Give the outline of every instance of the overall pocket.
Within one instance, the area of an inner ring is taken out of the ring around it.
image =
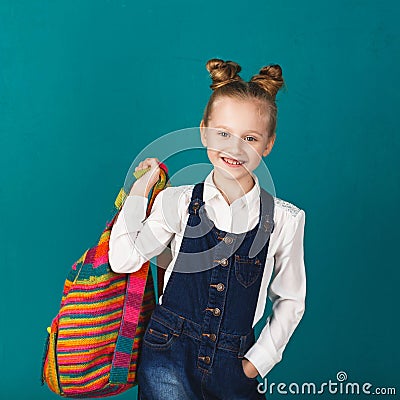
[[[235,275],[239,283],[246,288],[250,286],[256,282],[260,274],[261,270],[261,261],[256,257],[251,258],[245,255],[239,255],[235,254]]]
[[[153,317],[150,320],[143,337],[143,344],[156,349],[169,349],[173,343],[180,335],[177,333],[165,323],[161,320]]]
[[[243,358],[239,358],[239,368],[240,372],[239,373],[242,377],[251,382],[254,381],[258,380],[258,375],[254,376],[256,377],[251,377],[247,376],[244,370],[243,365]]]

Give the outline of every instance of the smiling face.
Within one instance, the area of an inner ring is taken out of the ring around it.
[[[207,152],[210,162],[215,166],[215,173],[220,174],[225,178],[239,180],[248,178],[250,172],[254,170],[259,165],[262,156],[268,155],[272,148],[275,140],[275,134],[268,136],[267,127],[268,117],[260,106],[258,102],[249,100],[241,100],[228,97],[221,97],[214,101],[211,117],[206,128],[202,119],[200,126],[201,128],[201,140],[203,145],[207,147]]]

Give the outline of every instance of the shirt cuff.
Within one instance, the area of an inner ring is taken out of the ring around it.
[[[259,373],[263,379],[280,360],[275,360],[270,354],[266,348],[261,343],[255,342],[253,346],[248,350],[244,356],[244,358],[248,359],[255,367]]]

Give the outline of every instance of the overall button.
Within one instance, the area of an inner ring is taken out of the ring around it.
[[[206,308],[205,311],[208,310],[208,311],[212,311],[215,316],[219,316],[221,314],[221,310],[218,308]]]
[[[215,342],[216,340],[216,334],[211,333],[209,337],[211,341]]]
[[[218,283],[216,289],[217,287],[217,291],[221,291],[220,292],[224,290],[225,286],[223,283]]]
[[[223,239],[226,244],[232,244],[233,242],[233,238],[229,236],[225,236],[224,239]]]
[[[227,266],[228,264],[228,260],[226,258],[222,258],[220,261],[220,264],[224,266]]]
[[[215,342],[216,340],[216,334],[204,333],[202,333],[203,336],[207,336],[211,341]]]
[[[194,204],[193,202],[193,209],[196,215],[198,208],[199,210],[200,205],[199,202],[195,202]]]
[[[200,356],[199,359],[202,359],[206,364],[210,364],[211,360],[212,359],[208,356]]]

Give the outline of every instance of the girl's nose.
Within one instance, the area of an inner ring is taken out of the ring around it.
[[[245,145],[246,145],[245,141],[240,138],[233,136],[232,137],[230,143],[227,150],[228,154],[233,158],[239,158],[245,154]]]

